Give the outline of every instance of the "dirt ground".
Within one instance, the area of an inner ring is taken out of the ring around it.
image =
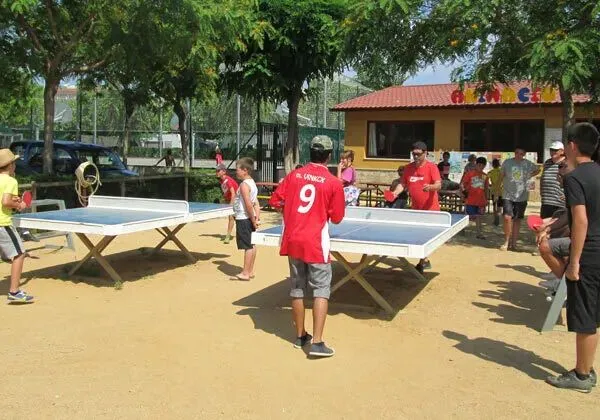
[[[537,276],[546,271],[540,258],[531,255],[531,243],[524,244],[524,252],[498,252],[500,229],[488,226],[488,240],[478,241],[470,234],[459,236],[432,255],[433,267],[425,284],[384,266],[371,272],[367,278],[398,312],[392,319],[385,316],[356,282],[348,283],[333,296],[324,338],[338,351],[332,359],[312,360],[291,345],[293,334],[288,301],[287,264],[275,248],[259,247],[255,279],[247,283],[230,279],[241,270],[242,257],[233,244],[225,245],[218,240],[226,225],[225,219],[186,226],[179,236],[199,260],[191,265],[172,247],[151,258],[139,247],[152,246],[160,239],[154,231],[121,236],[108,248],[109,259],[126,280],[122,290],[116,290],[108,280],[65,279],[65,268],[84,255],[84,246],[77,241],[77,251],[38,249],[26,263],[23,287],[37,297],[35,304],[21,306],[0,304],[0,418],[70,419],[93,418],[223,418],[434,419],[457,418],[598,418],[598,389],[589,395],[555,389],[543,383],[545,377],[574,366],[574,336],[559,330],[541,335],[538,331],[548,307]],[[89,275],[100,275],[99,267],[91,265],[84,270]],[[0,292],[5,295],[9,281],[0,281]],[[276,222],[276,214],[262,218]],[[10,267],[2,263],[4,275]]]

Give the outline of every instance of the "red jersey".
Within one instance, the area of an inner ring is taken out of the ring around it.
[[[310,163],[287,175],[272,195],[269,204],[275,208],[283,208],[283,217],[284,227],[280,251],[280,255],[289,256],[307,263],[330,263],[330,242],[328,226],[329,219],[334,223],[340,223],[345,214],[345,201],[342,183],[323,165]]]
[[[439,211],[440,208],[437,191],[423,191],[423,187],[427,184],[433,184],[441,179],[440,173],[437,166],[430,161],[426,161],[422,166],[417,167],[414,162],[405,166],[403,173],[403,182],[411,198],[411,208],[415,210],[422,210]]]
[[[221,177],[219,180],[225,201],[229,203],[230,203],[233,197],[231,192],[231,188],[233,188],[236,193],[238,189],[238,184],[234,179],[227,175],[225,175],[225,177],[221,179]]]
[[[487,205],[486,186],[488,183],[488,177],[484,172],[480,173],[475,170],[473,170],[466,173],[462,181],[463,186],[467,192],[467,198],[464,204],[480,207],[484,207]]]

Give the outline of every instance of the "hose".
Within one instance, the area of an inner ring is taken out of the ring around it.
[[[75,184],[75,188],[80,204],[85,207],[87,206],[89,197],[96,193],[96,192],[101,185],[99,171],[96,165],[90,162],[85,162],[78,166],[75,172],[76,179]],[[85,170],[90,167],[95,171],[95,173],[86,175]]]

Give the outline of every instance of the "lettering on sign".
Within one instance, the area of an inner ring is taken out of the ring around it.
[[[474,88],[468,88],[464,90],[457,89],[452,92],[450,99],[453,104],[481,104],[504,103],[529,103],[552,102],[557,99],[557,90],[550,86],[533,88],[525,86],[521,88],[517,91],[509,87],[505,87],[501,91],[498,87],[479,94]]]

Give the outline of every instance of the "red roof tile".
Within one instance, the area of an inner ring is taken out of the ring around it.
[[[543,96],[540,90],[533,96],[530,82],[516,82],[508,85],[496,84],[497,96],[480,97],[472,92],[476,85],[467,85],[461,93],[452,93],[458,90],[458,84],[417,85],[409,86],[394,86],[340,103],[332,109],[336,111],[379,109],[426,108],[439,108],[487,106],[520,105],[532,105],[541,103],[552,104],[561,104],[558,89],[547,90]],[[590,99],[588,95],[575,95],[573,100],[577,103],[586,103]],[[522,88],[529,88],[529,93],[525,90],[521,92]]]

